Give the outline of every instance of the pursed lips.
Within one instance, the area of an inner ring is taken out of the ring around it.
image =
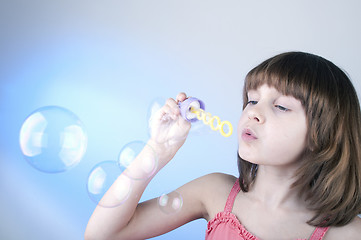
[[[250,141],[258,139],[256,135],[251,129],[247,128],[245,128],[242,132],[242,139],[245,141]]]

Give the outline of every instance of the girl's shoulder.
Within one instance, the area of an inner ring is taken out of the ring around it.
[[[196,180],[199,182],[199,189],[202,193],[202,201],[206,209],[207,214],[206,219],[209,220],[217,213],[223,211],[229,194],[234,184],[238,179],[234,176],[222,173],[212,173],[207,175],[206,175]]]
[[[211,173],[199,178],[199,181],[201,181],[204,183],[203,186],[206,187],[206,191],[213,195],[216,194],[224,195],[225,194],[228,198],[228,195],[233,186],[237,180],[235,176],[227,174],[221,173]]]
[[[355,240],[360,239],[361,233],[361,218],[356,216],[354,220],[353,220],[348,224],[344,226],[340,227],[331,227],[329,231],[325,237],[325,239],[333,240],[334,239],[340,239]]]
[[[211,182],[216,185],[219,185],[217,184],[224,186],[224,187],[229,185],[232,187],[238,178],[232,175],[227,174],[223,173],[216,172],[214,173],[208,174],[200,178],[203,178]]]

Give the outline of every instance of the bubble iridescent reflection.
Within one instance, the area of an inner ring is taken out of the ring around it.
[[[118,160],[120,165],[127,168],[124,174],[130,178],[136,180],[142,180],[147,179],[153,175],[156,170],[158,165],[158,161],[157,156],[153,148],[149,145],[141,141],[134,141],[125,145],[121,150],[119,154]]]
[[[28,116],[21,127],[19,140],[21,150],[25,159],[37,170],[48,173],[56,173],[63,172],[77,165],[81,160],[86,152],[87,144],[87,135],[85,130],[83,124],[75,114],[64,108],[56,106],[47,106],[36,110]]]
[[[90,199],[100,206],[110,208],[118,206],[125,202],[128,198],[130,194],[132,188],[132,184],[131,179],[121,174],[124,172],[125,168],[121,166],[115,161],[104,161],[95,165],[89,174],[87,184],[87,189],[88,195]]]

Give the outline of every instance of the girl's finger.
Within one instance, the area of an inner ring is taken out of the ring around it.
[[[177,102],[181,102],[187,99],[187,95],[183,92],[181,92],[177,95],[176,100],[177,98]]]
[[[176,115],[180,114],[180,112],[179,107],[177,103],[174,99],[170,98],[166,101],[166,104],[169,108],[169,113]]]

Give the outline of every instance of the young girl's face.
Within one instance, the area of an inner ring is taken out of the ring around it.
[[[305,111],[300,101],[293,97],[283,95],[274,88],[264,84],[257,89],[248,91],[248,103],[243,112],[238,125],[238,133],[239,147],[238,151],[241,158],[255,164],[279,166],[293,164],[298,160],[305,149],[306,145],[307,125]]]

